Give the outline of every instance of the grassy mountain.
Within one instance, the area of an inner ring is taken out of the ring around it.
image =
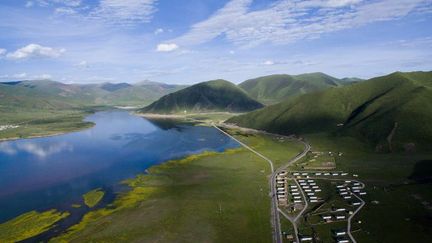
[[[344,82],[338,79],[322,73],[307,73],[309,74],[293,75],[281,74],[275,75],[271,75],[248,80],[238,85],[243,89],[252,97],[264,103],[269,104],[277,103],[277,102],[303,94],[313,92],[320,91],[328,88],[341,86]]]
[[[255,110],[262,107],[263,105],[251,98],[242,90],[235,85],[225,80],[212,80],[214,81],[203,82],[164,96],[150,105],[141,110],[142,112],[153,113],[174,113],[187,111],[190,112],[215,111],[226,111],[239,112]]]
[[[138,106],[148,104],[169,93],[174,92],[185,87],[178,85],[169,85],[161,83],[151,82],[143,82],[133,85],[125,83],[82,84],[65,84],[58,82],[47,80],[33,80],[31,81],[20,81],[0,83],[0,92],[3,96],[0,105],[6,106],[6,104],[14,106],[27,106],[27,104],[34,108],[55,108],[57,104],[63,106],[81,106],[108,105],[112,106],[121,105],[125,106],[130,105]]]
[[[389,144],[395,147],[430,144],[432,140],[432,90],[432,72],[417,72],[405,73],[397,72],[389,75],[375,78],[362,82],[331,89],[315,93],[306,94],[263,109],[230,119],[227,123],[234,123],[244,126],[285,134],[297,133],[332,132],[338,134],[347,134],[356,136],[369,142],[379,147]]]

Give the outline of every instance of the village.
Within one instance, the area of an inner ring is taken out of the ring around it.
[[[279,210],[283,216],[291,222],[294,229],[283,229],[284,242],[332,242],[343,243],[356,242],[351,233],[351,220],[366,203],[362,198],[368,194],[364,191],[365,185],[357,179],[358,175],[340,171],[325,172],[319,171],[289,171],[283,170],[278,173],[276,179],[276,194]]]
[[[17,125],[0,125],[0,131],[3,131],[4,130],[17,128],[20,126]]]

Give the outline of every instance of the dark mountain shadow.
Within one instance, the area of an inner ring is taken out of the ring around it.
[[[415,181],[419,183],[432,183],[432,160],[421,160],[416,163],[413,170],[411,174],[408,178]]]

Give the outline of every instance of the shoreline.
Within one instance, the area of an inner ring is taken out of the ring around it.
[[[87,127],[73,130],[68,131],[64,131],[60,132],[50,133],[39,135],[32,135],[24,137],[18,137],[4,138],[0,138],[0,142],[17,141],[17,140],[26,139],[43,138],[48,137],[52,137],[66,134],[76,132],[82,131],[93,127],[96,125],[95,123],[91,122],[92,125]]]
[[[167,118],[171,119],[180,118],[187,118],[187,116],[186,115],[174,114],[166,114],[148,113],[139,113],[133,112],[133,114],[141,117],[150,118]]]

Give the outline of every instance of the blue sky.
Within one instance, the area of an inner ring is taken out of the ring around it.
[[[386,74],[395,71],[432,70],[432,0],[426,0],[241,0],[186,0],[182,1],[164,0],[4,0],[0,2],[0,81],[47,78],[64,82],[88,83],[101,82],[135,82],[147,79],[160,82],[189,84],[212,79],[223,78],[237,83],[253,77],[279,73],[297,74],[308,72],[323,72],[338,77],[356,77],[367,78]]]

